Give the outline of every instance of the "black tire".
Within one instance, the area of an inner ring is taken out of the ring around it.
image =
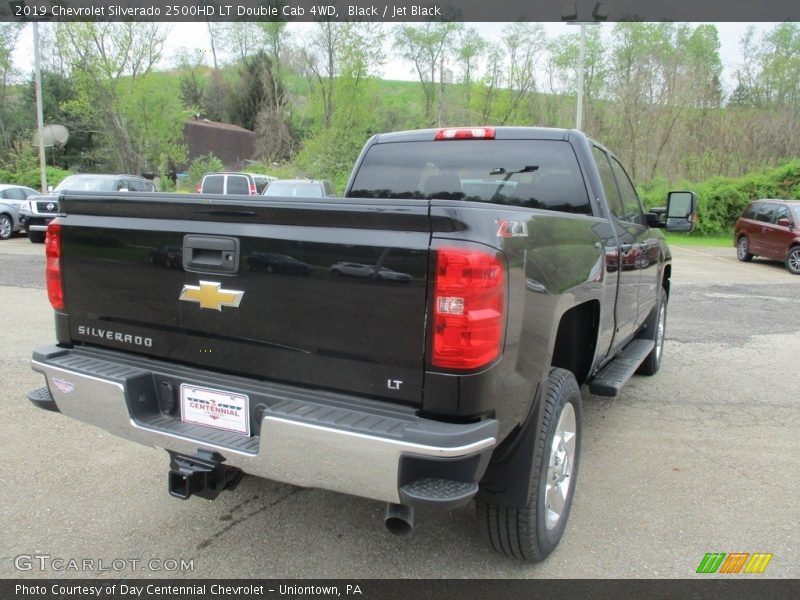
[[[743,262],[748,262],[752,261],[754,255],[749,252],[749,242],[746,236],[741,235],[737,242],[737,259]]]
[[[29,231],[27,234],[29,241],[33,243],[44,243],[45,239],[45,232],[37,232]]]
[[[785,266],[789,272],[795,275],[800,275],[800,246],[795,246],[791,247],[787,253],[785,260]]]
[[[659,300],[654,313],[641,336],[644,339],[653,340],[656,344],[651,352],[638,368],[637,373],[644,375],[652,375],[659,371],[662,362],[667,313],[668,298],[666,290],[662,287],[661,290]]]
[[[5,240],[10,239],[14,235],[13,224],[13,219],[8,214],[2,213],[4,214],[0,214],[0,240]]]
[[[530,562],[541,562],[555,549],[563,535],[568,519],[576,484],[580,452],[582,406],[580,390],[573,374],[569,371],[554,367],[550,372],[543,401],[543,418],[533,446],[533,467],[528,504],[522,507],[505,507],[482,501],[476,503],[479,527],[483,536],[495,551],[507,557]],[[555,517],[548,499],[563,497],[560,515]],[[568,439],[564,419],[569,424],[570,412],[573,418],[574,431]],[[564,455],[569,460],[555,460]],[[566,450],[563,455],[559,453],[562,447]]]

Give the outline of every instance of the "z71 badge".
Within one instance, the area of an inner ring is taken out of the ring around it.
[[[499,226],[497,237],[504,238],[528,237],[528,232],[527,223],[523,221],[515,221],[511,220],[497,219],[496,222]]]

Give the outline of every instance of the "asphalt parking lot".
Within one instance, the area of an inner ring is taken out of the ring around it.
[[[797,365],[800,354],[800,277],[790,275],[780,262],[737,263],[733,248],[674,247],[673,283],[663,369],[653,378],[635,377],[617,399],[585,396],[583,453],[576,497],[566,535],[556,552],[542,565],[520,564],[494,555],[479,538],[473,505],[445,514],[418,512],[413,536],[395,539],[383,529],[383,504],[363,499],[248,478],[233,492],[226,492],[215,501],[172,499],[165,488],[169,461],[165,452],[122,441],[100,430],[30,406],[24,394],[44,381],[28,367],[31,348],[53,341],[51,310],[43,288],[44,248],[20,237],[0,243],[0,380],[4,403],[0,431],[4,479],[0,491],[0,513],[5,534],[0,539],[0,577],[34,577],[396,578],[692,577],[706,552],[768,552],[774,555],[762,577],[800,578],[800,400]],[[82,572],[54,570],[53,559],[92,559],[116,570]],[[172,569],[180,561],[191,561],[191,567]]]

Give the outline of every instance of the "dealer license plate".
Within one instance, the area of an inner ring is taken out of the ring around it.
[[[249,435],[249,399],[247,395],[200,387],[188,384],[182,384],[180,388],[181,398],[181,418],[184,422],[213,427],[219,429]]]

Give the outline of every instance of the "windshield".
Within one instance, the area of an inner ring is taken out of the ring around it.
[[[265,196],[287,196],[310,197],[319,197],[323,196],[322,190],[320,185],[315,183],[293,183],[276,181],[271,183],[264,193]]]
[[[465,140],[461,141],[431,141],[375,144],[369,149],[360,167],[349,195],[353,197],[464,200],[562,211],[583,214],[592,214],[591,206],[574,151],[567,142],[544,140]]]
[[[800,223],[800,205],[798,205],[793,207],[795,221],[796,223]]]
[[[57,192],[66,190],[79,191],[115,191],[115,179],[111,178],[88,176],[77,175],[70,176],[61,181],[54,190]]]

